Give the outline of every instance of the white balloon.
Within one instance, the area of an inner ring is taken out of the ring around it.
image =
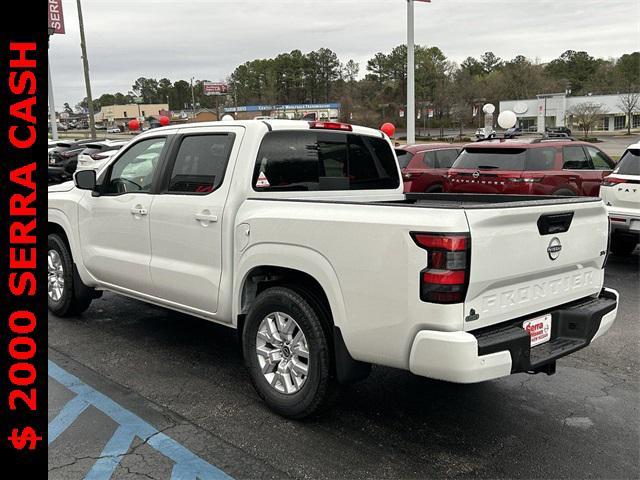
[[[223,121],[232,121],[236,119],[231,115],[229,114],[226,114],[220,119]]]
[[[484,113],[489,114],[491,114],[495,112],[495,106],[492,104],[488,103],[484,105],[482,109]]]
[[[498,123],[500,127],[504,129],[508,129],[514,127],[517,121],[517,117],[514,112],[509,110],[505,110],[499,114],[498,119]]]

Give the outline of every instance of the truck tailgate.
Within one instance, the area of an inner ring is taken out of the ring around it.
[[[470,209],[466,211],[471,237],[470,281],[465,303],[465,330],[473,330],[516,318],[523,317],[597,293],[601,290],[604,274],[602,268],[608,244],[608,222],[604,205],[600,202],[587,201],[583,203],[548,205],[543,209],[534,206],[528,207]]]

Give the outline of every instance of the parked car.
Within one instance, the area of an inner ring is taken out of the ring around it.
[[[70,180],[76,169],[78,156],[84,149],[86,144],[96,141],[89,139],[82,140],[62,141],[57,143],[57,147],[48,152],[48,158],[49,168],[48,183],[57,183],[63,181]]]
[[[84,148],[78,156],[76,170],[90,169],[99,170],[102,165],[110,158],[118,152],[128,141],[116,141],[106,140],[98,142],[85,144]]]
[[[600,190],[600,196],[606,204],[609,214],[611,229],[611,251],[616,254],[624,255],[631,254],[640,241],[640,142],[628,147],[610,176],[605,177]]]
[[[603,287],[608,225],[606,208],[599,198],[556,198],[430,194],[403,194],[401,176],[390,140],[378,130],[338,123],[270,120],[215,122],[167,127],[140,134],[97,175],[93,170],[75,172],[74,181],[48,188],[48,308],[56,316],[80,314],[102,290],[110,290],[237,329],[249,375],[259,395],[276,413],[293,418],[305,417],[325,405],[338,385],[366,378],[373,363],[404,369],[421,376],[462,383],[480,382],[520,372],[554,372],[556,360],[588,345],[609,330],[617,314],[618,294]]]
[[[403,179],[405,192],[435,193],[444,191],[445,176],[448,170],[453,164],[459,153],[460,149],[447,143],[437,143],[433,144],[421,144],[401,146],[395,149]]]
[[[562,134],[567,136],[570,137],[572,133],[571,129],[565,126],[559,126],[557,127],[546,127],[545,130],[547,133],[556,134]]]
[[[567,138],[535,138],[537,139],[495,140],[467,144],[462,151],[447,175],[445,190],[451,193],[474,193],[582,196],[597,196],[603,178],[609,175],[614,167],[614,162],[603,151],[591,144],[584,142],[573,141]]]
[[[478,139],[483,139],[491,137],[496,135],[496,131],[493,129],[491,129],[488,136],[487,135],[484,128],[478,128],[475,133],[475,137]]]
[[[506,138],[511,138],[516,137],[522,135],[522,129],[519,127],[511,127],[505,131],[504,136]]]
[[[115,126],[117,127],[111,127],[107,129],[107,133],[111,133],[115,134],[123,132],[122,131],[120,128],[120,127]]]

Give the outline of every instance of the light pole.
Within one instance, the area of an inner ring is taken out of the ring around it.
[[[81,5],[81,1],[77,0],[77,4],[81,42],[81,47],[83,63],[85,81],[87,96],[89,115],[89,125],[92,140],[96,138],[96,134],[94,116],[94,110],[91,89],[89,71],[89,66],[87,54],[83,20]]]
[[[407,113],[407,144],[415,144],[415,58],[414,35],[414,0],[407,0]]]
[[[195,110],[195,98],[193,82],[195,77],[191,77],[191,84],[192,102],[192,113],[194,120],[196,115]]]
[[[48,68],[48,90],[50,117],[52,137],[54,141],[58,140],[57,120],[56,119],[55,105],[53,91],[51,71],[50,64],[50,60],[51,56],[48,54],[48,60],[47,64]],[[54,28],[48,27],[48,41],[50,42],[51,37],[55,32]]]

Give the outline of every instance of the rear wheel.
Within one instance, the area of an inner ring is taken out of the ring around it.
[[[633,252],[638,242],[635,238],[632,237],[616,235],[614,234],[611,239],[611,252],[616,255],[624,256],[629,255]]]
[[[559,189],[553,193],[553,195],[560,196],[576,196],[576,195],[572,190],[568,189]]]
[[[331,350],[327,335],[322,324],[324,313],[312,299],[307,299],[304,295],[286,287],[272,287],[261,293],[252,305],[246,318],[243,334],[243,354],[252,382],[259,395],[273,411],[286,417],[298,419],[311,415],[328,404],[336,387],[331,374]]]
[[[61,236],[51,233],[48,237],[48,253],[47,257],[48,271],[48,308],[54,315],[62,317],[75,315],[83,312],[90,306],[93,296],[93,290],[82,283],[78,277],[74,275],[72,257],[66,242]]]
[[[427,193],[442,193],[443,191],[443,187],[440,185],[436,185],[429,188],[424,192]]]

